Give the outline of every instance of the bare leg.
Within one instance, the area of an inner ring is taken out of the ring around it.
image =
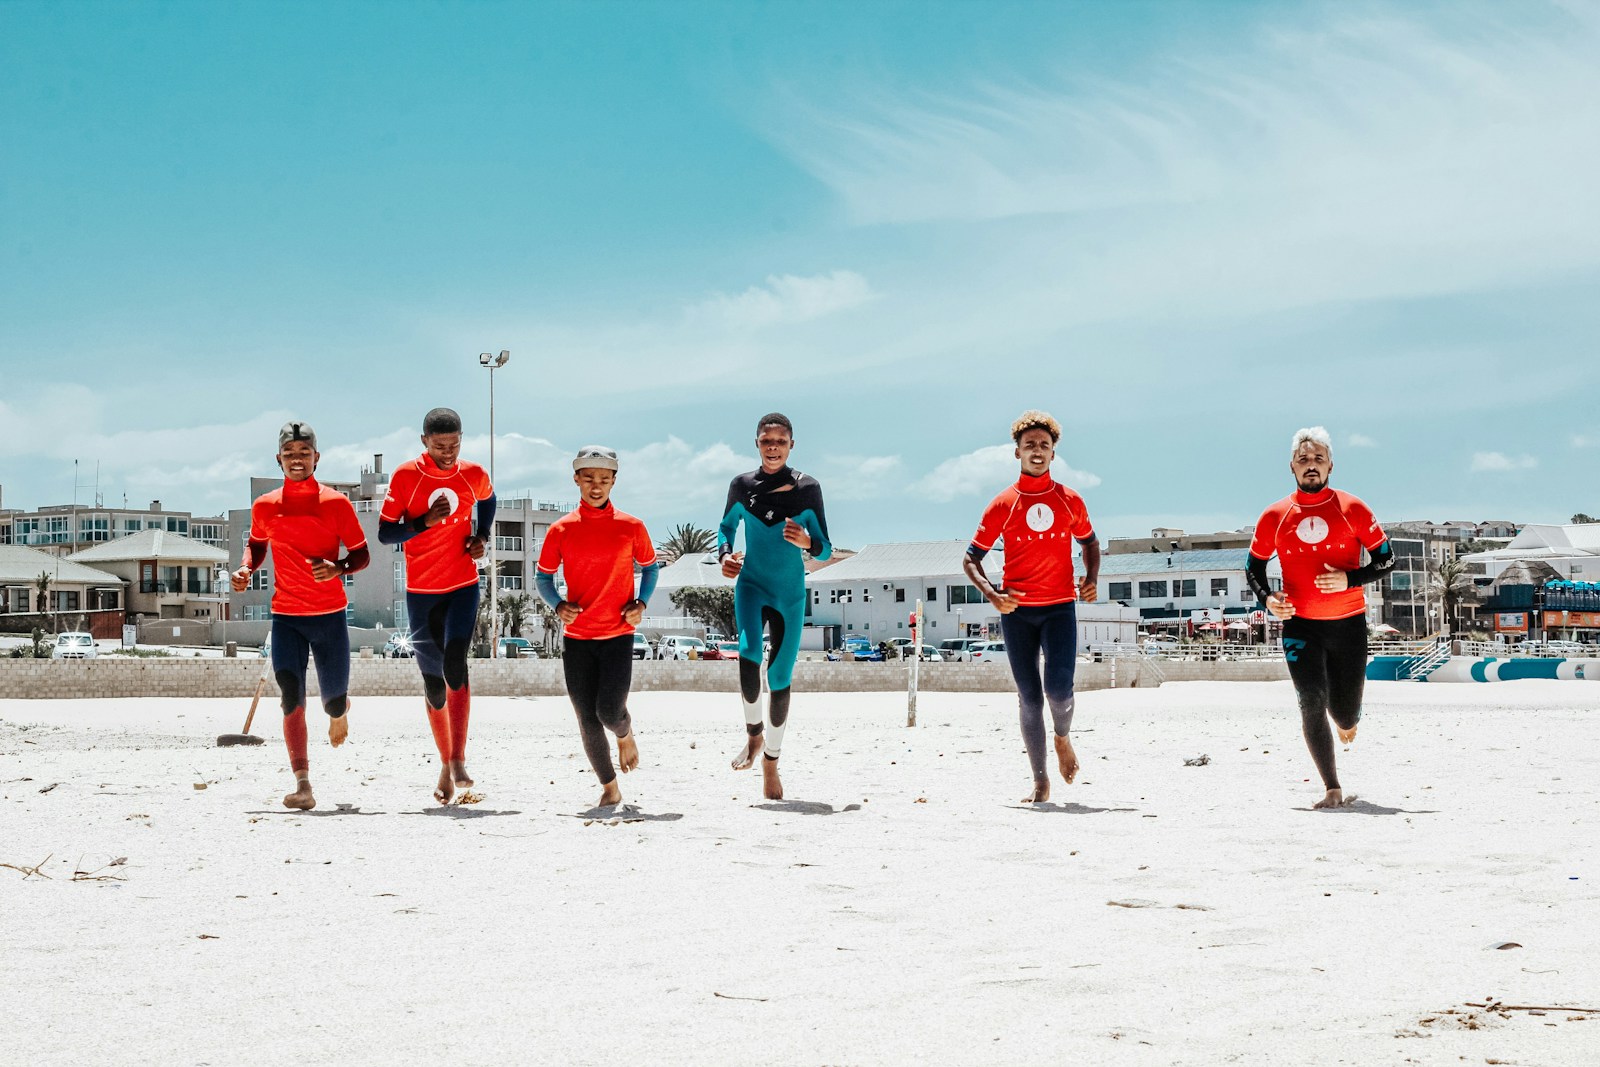
[[[470,788],[476,784],[467,771],[464,760],[452,760],[449,765],[454,784],[457,788],[464,789]]]
[[[448,804],[454,796],[455,790],[455,781],[451,766],[447,763],[442,767],[437,785],[433,795],[435,800],[442,804]]]
[[[1313,809],[1323,809],[1341,807],[1346,803],[1341,789],[1328,789],[1324,798],[1313,805]]]
[[[1048,778],[1036,780],[1031,794],[1023,799],[1022,803],[1042,803],[1048,801],[1051,787]]]
[[[762,733],[756,733],[747,737],[747,744],[741,752],[732,762],[732,768],[737,771],[749,770],[762,755],[764,746],[764,738]]]
[[[283,803],[286,808],[302,810],[310,810],[314,808],[316,803],[308,777],[298,777],[296,790],[284,796]]]
[[[622,795],[616,778],[603,785],[601,797],[597,803],[599,807],[615,806],[622,802]]]
[[[763,792],[764,797],[769,800],[781,800],[783,796],[783,789],[778,768],[778,759],[762,758]],[[751,739],[759,744],[760,738]]]
[[[1070,784],[1074,781],[1079,765],[1075,751],[1068,737],[1063,735],[1056,735],[1054,739],[1055,748],[1058,758],[1061,776],[1066,783]]]
[[[639,763],[638,749],[634,735],[631,731],[628,735],[617,738],[618,761],[621,771],[625,773],[629,772],[637,767]]]

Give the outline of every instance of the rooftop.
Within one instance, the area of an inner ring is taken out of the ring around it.
[[[41,573],[50,573],[53,582],[90,585],[120,588],[124,583],[123,578],[26,546],[0,544],[0,584],[31,586]]]
[[[229,555],[223,550],[178,534],[156,529],[147,529],[137,533],[99,544],[73,554],[68,558],[81,563],[103,563],[148,560],[161,560],[190,563],[226,564]]]

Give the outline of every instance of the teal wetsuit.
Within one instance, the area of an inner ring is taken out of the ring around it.
[[[768,758],[777,759],[787,717],[791,683],[805,615],[804,553],[783,537],[786,519],[792,519],[810,534],[812,557],[826,560],[831,554],[820,484],[812,478],[787,466],[770,475],[759,469],[736,477],[731,483],[726,508],[718,530],[718,559],[730,554],[739,525],[744,526],[745,550],[743,565],[735,585],[735,620],[739,629],[741,693],[745,704],[747,730],[752,736],[766,732],[764,747]],[[763,629],[770,629],[773,649],[768,664],[769,709],[764,723],[760,708],[760,667]]]

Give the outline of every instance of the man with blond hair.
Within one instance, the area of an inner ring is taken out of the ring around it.
[[[1338,780],[1329,717],[1334,721],[1342,744],[1353,742],[1360,717],[1367,660],[1366,602],[1362,586],[1393,569],[1393,551],[1368,506],[1357,497],[1328,486],[1333,465],[1328,431],[1321,426],[1300,429],[1292,438],[1290,465],[1297,491],[1267,508],[1256,524],[1247,567],[1247,581],[1260,600],[1283,624],[1282,645],[1300,705],[1304,737],[1324,784],[1325,795],[1314,808],[1333,808],[1348,803]],[[1271,590],[1265,566],[1276,553],[1283,572],[1282,591]]]
[[[966,576],[1000,614],[1007,656],[1018,690],[1020,723],[1033,775],[1033,789],[1023,803],[1047,802],[1051,785],[1046,766],[1043,711],[1048,700],[1053,720],[1054,744],[1063,781],[1072,783],[1079,761],[1068,737],[1074,710],[1074,684],[1077,643],[1076,600],[1095,601],[1101,552],[1083,500],[1075,491],[1054,481],[1049,472],[1061,434],[1060,423],[1044,411],[1026,410],[1010,428],[1021,469],[1018,480],[995,497],[986,508],[963,561]],[[1001,540],[1004,545],[1004,570],[1001,589],[992,585],[982,566],[983,557]],[[1074,581],[1073,542],[1081,546],[1084,575]]]

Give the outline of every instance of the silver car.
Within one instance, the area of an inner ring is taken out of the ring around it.
[[[56,660],[65,659],[97,659],[98,650],[92,634],[81,632],[65,632],[58,635],[52,649],[51,658]]]

